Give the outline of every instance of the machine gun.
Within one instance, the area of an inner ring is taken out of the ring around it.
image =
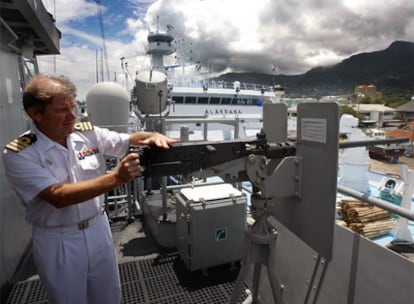
[[[148,146],[142,149],[140,153],[140,162],[144,169],[143,174],[146,177],[155,177],[175,175],[185,175],[243,158],[249,155],[262,155],[270,159],[281,159],[288,156],[292,156],[296,154],[296,146],[292,143],[287,142],[283,143],[268,143],[264,133],[259,133],[256,139],[250,139],[230,141],[216,142],[177,143],[170,146],[170,149],[163,149],[152,146]]]

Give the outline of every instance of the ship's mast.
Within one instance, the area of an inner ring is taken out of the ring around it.
[[[157,71],[164,72],[164,56],[172,54],[174,51],[172,46],[172,42],[175,38],[169,33],[169,29],[167,32],[159,32],[158,27],[158,16],[157,19],[157,28],[156,32],[149,32],[148,37],[148,44],[146,52],[151,58],[151,70]]]

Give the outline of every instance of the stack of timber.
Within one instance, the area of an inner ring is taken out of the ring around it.
[[[388,211],[358,200],[354,200],[342,199],[340,203],[340,208],[338,213],[342,218],[342,224],[357,233],[369,238],[372,238],[389,233],[397,222],[392,218],[392,214]]]

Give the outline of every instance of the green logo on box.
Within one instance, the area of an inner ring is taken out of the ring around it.
[[[217,228],[215,231],[215,237],[216,241],[221,241],[227,239],[227,228]]]

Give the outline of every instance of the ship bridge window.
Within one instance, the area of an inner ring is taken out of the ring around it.
[[[172,98],[175,103],[178,104],[183,104],[184,102],[184,98],[181,96],[173,96]]]
[[[208,102],[209,98],[207,97],[199,97],[198,100],[198,104],[208,104]]]
[[[237,98],[234,98],[231,103],[231,104],[236,105],[242,104],[241,103],[241,99]]]
[[[222,98],[222,100],[221,104],[230,104],[231,102],[231,98]]]
[[[185,104],[195,104],[196,100],[196,97],[192,96],[187,96],[185,99]]]
[[[216,97],[211,97],[210,100],[210,104],[219,104],[220,102],[220,98]]]
[[[241,105],[252,105],[256,103],[251,99],[249,98],[240,98],[238,104]]]

